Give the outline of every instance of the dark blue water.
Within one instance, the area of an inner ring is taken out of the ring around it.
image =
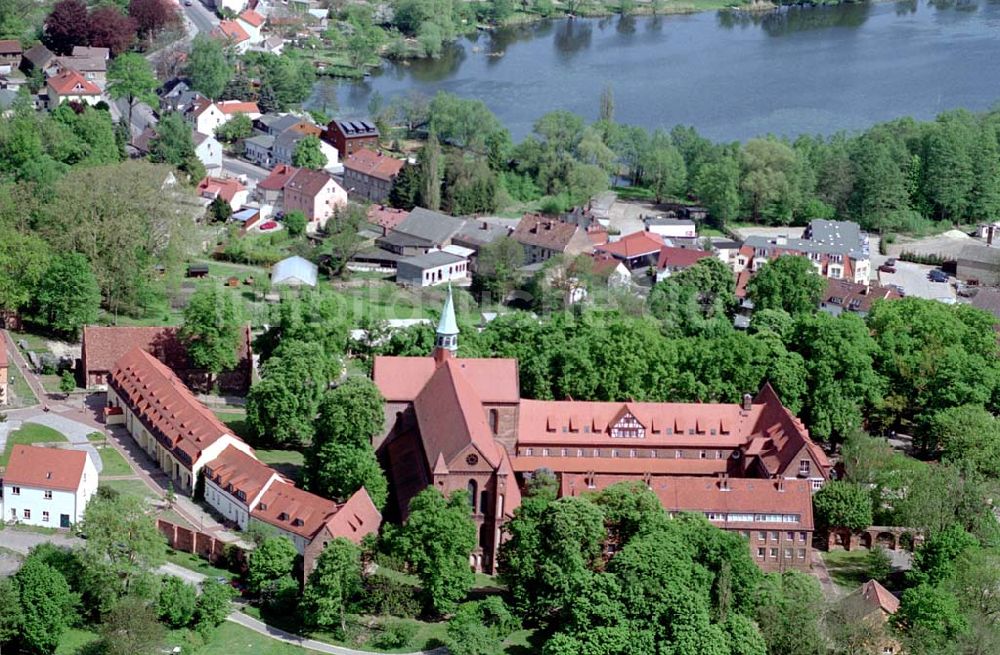
[[[530,133],[533,121],[550,110],[566,109],[592,119],[597,114],[601,90],[608,84],[614,91],[617,121],[652,128],[688,124],[714,140],[741,140],[767,133],[790,135],[856,130],[903,115],[926,119],[950,108],[989,109],[1000,97],[1000,0],[968,0],[964,2],[895,2],[809,9],[789,9],[764,16],[738,17],[726,12],[655,18],[649,17],[551,21],[463,40],[438,60],[389,65],[365,82],[339,84],[338,95],[341,116],[364,116],[371,94],[377,91],[386,99],[413,92],[431,96],[439,90],[483,100],[518,139]]]

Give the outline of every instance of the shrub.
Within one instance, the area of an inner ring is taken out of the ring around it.
[[[406,647],[416,636],[419,628],[417,624],[406,620],[398,619],[388,619],[379,626],[379,631],[371,643],[378,648],[385,649],[393,649]]]
[[[419,614],[421,607],[416,588],[412,585],[396,581],[384,575],[377,573],[365,579],[365,592],[363,596],[364,609],[370,614],[406,617],[414,617]]]

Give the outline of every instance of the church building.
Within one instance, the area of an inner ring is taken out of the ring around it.
[[[480,534],[472,563],[476,570],[493,573],[503,524],[520,504],[520,484],[542,467],[556,473],[564,496],[596,491],[620,481],[642,481],[658,495],[668,512],[700,512],[720,528],[737,531],[749,540],[752,554],[764,570],[808,569],[813,526],[811,496],[829,477],[830,462],[799,419],[786,409],[768,383],[755,395],[745,394],[741,403],[685,403],[542,401],[520,398],[517,360],[509,359],[458,358],[458,330],[450,289],[437,330],[434,352],[427,357],[375,357],[373,378],[385,399],[386,431],[374,444],[389,478],[396,506],[386,510],[402,521],[412,497],[431,484],[447,495],[461,488],[469,491],[472,515]]]

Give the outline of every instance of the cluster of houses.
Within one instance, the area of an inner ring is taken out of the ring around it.
[[[67,101],[90,105],[95,105],[105,99],[104,93],[107,82],[107,71],[111,54],[108,48],[75,46],[70,55],[57,55],[40,43],[24,51],[19,40],[0,40],[0,112],[7,112],[22,88],[28,84],[29,77],[40,73],[45,82],[43,87],[36,97],[36,106],[40,109],[52,109]]]

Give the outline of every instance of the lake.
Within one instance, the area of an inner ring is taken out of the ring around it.
[[[365,116],[371,95],[377,91],[385,100],[414,91],[430,96],[441,90],[484,101],[518,140],[530,133],[534,120],[550,110],[565,109],[594,120],[603,87],[609,84],[614,92],[617,121],[652,128],[689,124],[712,140],[741,140],[768,133],[791,135],[856,130],[903,115],[927,119],[948,108],[988,109],[1000,98],[1000,0],[917,1],[810,8],[790,8],[763,15],[736,15],[726,12],[663,17],[638,17],[547,21],[462,39],[437,60],[391,63],[362,82],[321,82],[336,85],[340,116]]]

